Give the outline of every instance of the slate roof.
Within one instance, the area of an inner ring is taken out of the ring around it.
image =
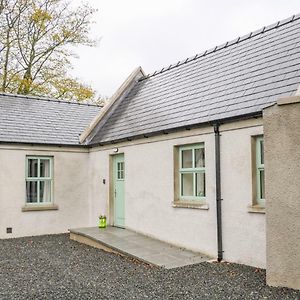
[[[0,142],[29,143],[67,145],[79,145],[79,136],[90,123],[100,110],[98,106],[50,99],[16,95],[0,94]]]
[[[101,144],[155,133],[159,133],[177,128],[254,114],[260,114],[263,108],[272,104],[281,96],[288,96],[294,94],[300,82],[300,14],[256,31],[168,67],[145,77],[136,83],[125,99],[120,103],[102,128],[95,129],[90,144]]]

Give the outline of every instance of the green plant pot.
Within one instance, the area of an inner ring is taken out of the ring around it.
[[[99,219],[99,228],[106,228],[107,227],[106,220],[106,216],[100,216]]]

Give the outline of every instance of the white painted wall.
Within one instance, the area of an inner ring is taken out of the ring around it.
[[[265,214],[253,213],[249,213],[247,207],[252,204],[252,181],[251,136],[259,135],[263,133],[262,127],[256,127],[222,132],[221,141],[222,196],[223,238],[224,257],[227,260],[254,266],[262,267],[266,267],[266,255]]]
[[[26,236],[47,234],[67,232],[68,228],[75,228],[89,225],[89,213],[88,184],[88,153],[81,150],[76,150],[46,147],[26,147],[19,145],[14,146],[0,146],[0,238],[5,238]],[[58,206],[58,210],[22,212],[22,208],[25,204],[25,159],[26,155],[48,155],[54,157],[54,203]],[[12,227],[13,234],[6,234],[6,227]]]
[[[216,232],[215,177],[214,144],[214,135],[211,128],[203,128],[151,138],[91,150],[89,163],[90,173],[91,223],[96,226],[100,212],[111,216],[109,201],[110,155],[114,155],[113,148],[119,147],[119,153],[125,153],[125,227],[189,249],[202,252],[215,257],[217,253]],[[249,120],[221,127],[221,155],[223,211],[223,227],[224,259],[231,261],[265,268],[265,215],[249,213],[247,208],[252,202],[251,135],[262,134],[261,120]],[[174,198],[174,159],[173,150],[175,145],[205,142],[206,158],[206,174],[208,210],[184,208],[175,208],[171,205]],[[104,178],[107,184],[101,183]]]

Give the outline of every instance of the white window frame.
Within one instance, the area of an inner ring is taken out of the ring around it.
[[[25,202],[26,206],[32,206],[39,205],[37,206],[45,205],[49,205],[53,204],[53,157],[51,156],[26,156],[25,181]],[[46,202],[40,202],[40,182],[42,181],[46,181],[50,182],[50,201]],[[27,202],[27,182],[37,182],[37,202]],[[49,160],[49,172],[50,176],[48,177],[40,177],[40,161],[43,160]],[[29,164],[29,160],[32,160],[30,159],[36,160],[38,161],[37,172],[38,172],[37,177],[30,177],[28,176]]]
[[[206,198],[206,185],[205,154],[205,147],[204,143],[200,143],[198,144],[179,146],[179,164],[178,168],[179,178],[179,201],[185,202],[194,201],[201,202],[205,202]],[[193,175],[193,196],[183,196],[182,193],[182,174],[186,174],[187,173],[192,173]],[[203,173],[204,175],[204,196],[197,196],[196,193],[196,174],[199,173]],[[184,151],[185,150],[192,150],[192,168],[182,168],[182,151]],[[204,167],[200,167],[196,168],[195,165],[195,150],[197,149],[203,149],[204,151]]]
[[[256,203],[260,206],[265,207],[265,197],[262,197],[262,189],[264,189],[264,195],[265,193],[265,179],[262,183],[261,176],[261,172],[265,172],[264,164],[264,154],[262,150],[264,146],[264,141],[263,136],[257,136],[256,139]],[[264,174],[264,179],[265,177],[265,173]]]

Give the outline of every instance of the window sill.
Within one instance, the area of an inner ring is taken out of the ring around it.
[[[209,205],[206,203],[200,203],[190,202],[174,201],[172,204],[173,207],[176,208],[187,208],[196,209],[207,210],[209,209]]]
[[[251,205],[249,206],[248,207],[248,212],[251,213],[256,213],[265,214],[265,208],[264,206],[256,205]]]
[[[58,206],[56,205],[51,204],[49,205],[26,205],[22,207],[22,212],[35,211],[43,211],[54,210],[58,210]]]

